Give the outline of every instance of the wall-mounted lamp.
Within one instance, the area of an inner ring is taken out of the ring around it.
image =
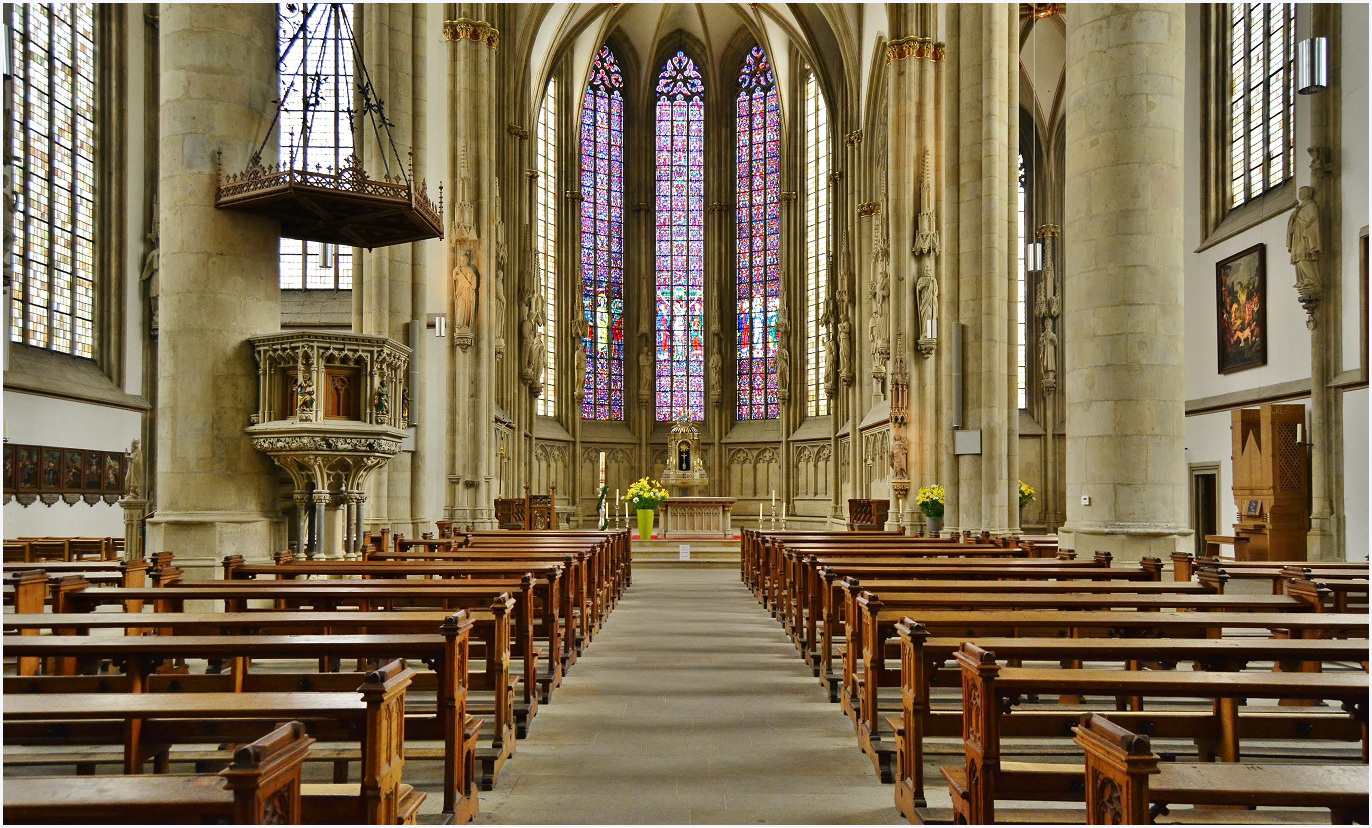
[[[448,319],[446,315],[439,314],[441,315],[435,315],[434,322],[435,334],[439,337],[446,337]]]
[[[1311,37],[1298,42],[1296,50],[1296,85],[1298,94],[1307,95],[1319,93],[1326,89],[1328,82],[1328,40],[1323,37]]]
[[[1043,255],[1041,242],[1031,242],[1026,245],[1025,250],[1025,266],[1027,271],[1034,272],[1038,271],[1042,269],[1042,261]]]

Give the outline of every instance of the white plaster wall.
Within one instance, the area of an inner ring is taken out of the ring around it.
[[[1357,244],[1360,229],[1369,224],[1369,7],[1365,4],[1345,4],[1340,8],[1343,16],[1342,125],[1342,149],[1339,169],[1342,185],[1342,237],[1344,241],[1342,269],[1342,320],[1343,366],[1345,370],[1359,367],[1360,330],[1359,259]],[[1367,428],[1367,410],[1364,404],[1361,420],[1346,419],[1349,431],[1360,430],[1365,439]],[[1364,502],[1367,477],[1363,475]],[[1362,466],[1366,466],[1366,454],[1364,450]]]
[[[1369,552],[1369,392],[1366,387],[1343,395],[1345,428],[1344,459],[1344,499],[1342,510],[1345,518],[1347,560],[1366,560]]]
[[[425,307],[415,309],[417,315],[446,315],[448,336],[438,338],[433,327],[426,328],[424,335],[427,339],[419,372],[420,380],[425,386],[422,435],[426,452],[424,485],[428,487],[428,515],[415,515],[415,519],[431,521],[444,517],[446,494],[448,418],[453,414],[447,382],[448,364],[452,352],[450,290],[447,242],[418,245],[418,257],[422,255],[427,275]],[[449,113],[451,45],[443,43],[426,51],[426,65],[423,73],[427,106],[423,167],[428,182],[447,182],[450,177]],[[437,31],[443,18],[443,6],[429,3],[425,8],[428,26]]]
[[[142,415],[138,412],[9,391],[4,391],[4,428],[6,440],[16,444],[57,446],[123,452],[139,434]],[[91,507],[82,502],[72,505],[60,501],[50,507],[38,502],[25,508],[16,501],[3,505],[3,535],[8,538],[23,536],[123,536],[123,508],[101,502]]]

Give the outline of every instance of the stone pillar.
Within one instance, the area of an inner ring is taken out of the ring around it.
[[[119,502],[124,511],[125,541],[124,561],[134,562],[143,560],[143,520],[146,514],[148,502],[144,500],[124,497]]]
[[[947,315],[962,323],[963,428],[981,432],[981,453],[956,456],[955,483],[947,487],[946,520],[949,528],[1009,532],[1018,527],[1017,495],[1018,413],[1016,402],[1015,299],[1010,287],[1016,271],[1016,155],[1018,151],[1018,101],[1019,81],[1017,7],[1006,4],[964,4],[956,7],[956,39],[950,31],[951,67],[955,69],[958,124],[949,132],[956,135],[958,196],[956,220],[948,223],[954,236],[945,246],[955,249],[947,269],[957,288],[948,292],[958,304]]]
[[[161,237],[156,486],[158,509],[148,523],[148,553],[173,551],[181,568],[212,567],[219,556],[234,553],[257,558],[270,554],[283,520],[276,507],[277,475],[269,459],[255,449],[242,433],[257,405],[258,379],[247,339],[280,329],[277,224],[260,218],[214,208],[217,152],[227,170],[244,168],[266,134],[276,99],[276,7],[272,4],[171,4],[160,6],[160,56],[161,62],[159,216]],[[269,165],[276,161],[275,140],[269,140],[262,161]]]
[[[478,280],[471,341],[452,352],[450,364],[448,490],[446,509],[449,519],[473,523],[479,528],[495,528],[492,484],[496,477],[495,400],[498,378],[494,349],[499,321],[494,312],[493,278],[496,268],[495,220],[497,107],[495,97],[495,77],[500,34],[494,23],[498,10],[493,4],[457,4],[456,17],[442,23],[450,55],[449,108],[450,161],[449,202],[451,206],[450,272],[470,248]],[[531,279],[517,286],[513,299],[524,304],[536,288]],[[523,359],[523,341],[506,346],[514,358]],[[450,282],[445,293],[451,297],[455,286]],[[463,342],[455,330],[452,343]]]
[[[1166,558],[1189,533],[1184,446],[1183,190],[1185,19],[1182,5],[1083,4],[1067,6],[1065,253],[1065,394],[1067,418],[1066,521],[1060,532],[1060,544],[1085,556],[1103,550],[1131,563],[1146,555]]]

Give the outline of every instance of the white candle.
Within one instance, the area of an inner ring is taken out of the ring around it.
[[[1299,444],[1302,442],[1303,424],[1298,423],[1296,426],[1296,443]]]
[[[776,505],[776,492],[774,488],[771,492],[771,503],[773,511],[775,511]]]
[[[759,507],[759,528],[761,528],[764,517],[764,507],[760,502]]]
[[[606,475],[606,453],[602,450],[599,454],[599,482],[602,487],[605,485]]]
[[[781,507],[781,520],[784,522],[786,519],[786,505],[783,503]]]

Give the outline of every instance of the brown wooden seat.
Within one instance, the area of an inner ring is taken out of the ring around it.
[[[4,821],[10,824],[169,824],[228,822],[236,824],[302,824],[301,775],[304,760],[315,740],[307,735],[304,724],[294,721],[281,726],[265,736],[234,751],[231,765],[215,776],[138,775],[103,777],[8,777],[3,787]]]

